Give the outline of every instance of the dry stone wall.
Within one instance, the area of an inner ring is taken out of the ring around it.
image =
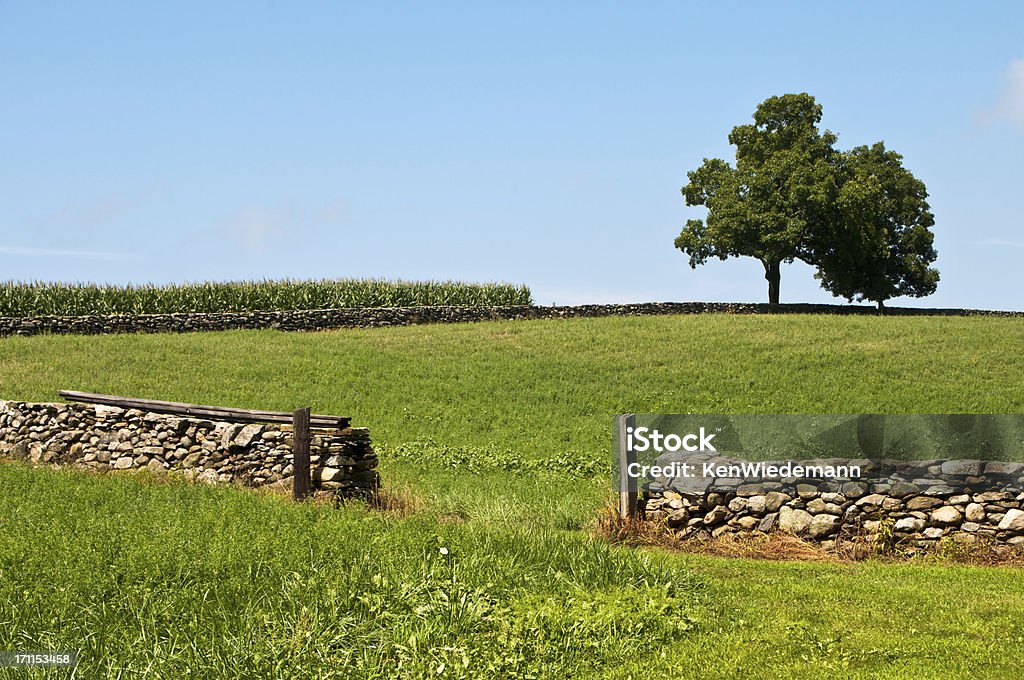
[[[920,460],[916,461],[827,459],[798,462],[802,465],[838,469],[858,467],[858,477],[757,479],[752,477],[660,478],[644,486],[639,509],[648,520],[666,523],[680,538],[716,538],[726,534],[761,533],[779,529],[832,547],[846,542],[882,539],[914,549],[934,548],[942,539],[963,543],[987,542],[1024,544],[1024,463],[972,460]],[[715,462],[727,465],[740,462],[722,457]],[[663,465],[670,461],[666,458],[655,464]],[[765,466],[785,463],[768,461]]]
[[[237,423],[167,415],[97,405],[0,401],[0,456],[40,464],[50,464],[96,470],[130,470],[143,468],[157,475],[175,471],[188,478],[209,483],[234,483],[255,487],[271,485],[290,486],[293,471],[292,434],[290,426]],[[378,487],[377,459],[366,428],[349,428],[338,430],[313,430],[310,450],[313,488],[347,495],[371,495]]]
[[[48,334],[103,334],[212,331],[242,329],[276,329],[290,331],[311,331],[342,328],[398,326],[420,324],[478,322],[482,321],[713,313],[758,314],[797,313],[804,314],[878,314],[873,307],[854,305],[789,304],[773,306],[762,304],[689,302],[685,303],[648,303],[617,305],[547,306],[441,306],[398,308],[353,308],[310,310],[172,314],[15,317],[0,317],[0,336]],[[947,315],[1024,316],[1024,312],[1009,312],[978,310],[898,308],[886,308],[885,315]]]

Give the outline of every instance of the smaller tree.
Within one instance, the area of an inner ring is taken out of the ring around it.
[[[934,293],[939,279],[939,272],[930,266],[937,257],[930,228],[935,224],[926,199],[927,193],[924,184],[903,167],[901,155],[885,148],[880,142],[870,146],[861,146],[843,154],[840,160],[840,185],[832,219],[814,235],[813,262],[819,268],[815,276],[826,290],[849,301],[874,301],[881,310],[886,300],[900,296],[922,297]]]

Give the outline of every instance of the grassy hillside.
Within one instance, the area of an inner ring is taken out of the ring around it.
[[[393,446],[432,439],[445,445],[524,457],[572,456],[607,461],[612,415],[622,412],[789,413],[1024,412],[1024,321],[1013,319],[918,317],[748,316],[702,315],[634,318],[605,318],[350,330],[306,334],[242,331],[211,334],[8,338],[0,342],[0,398],[53,401],[61,388],[181,401],[288,410],[310,402],[316,411],[354,416],[355,422],[371,427],[375,441]]]
[[[496,323],[289,334],[268,331],[181,335],[8,338],[0,341],[0,398],[48,400],[62,387],[157,398],[283,409],[311,402],[316,410],[354,416],[382,444],[385,481],[408,501],[407,513],[300,506],[256,493],[0,465],[0,649],[74,647],[83,652],[82,677],[180,676],[187,667],[201,676],[278,677],[720,677],[1018,677],[1024,674],[1024,574],[1016,569],[914,564],[798,564],[704,557],[612,547],[591,538],[587,527],[611,496],[608,478],[611,416],[617,411],[793,412],[1022,412],[1024,323],[1012,319],[693,316]],[[551,472],[561,458],[593,466],[568,481]]]

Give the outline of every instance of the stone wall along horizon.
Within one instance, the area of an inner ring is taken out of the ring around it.
[[[218,331],[244,329],[274,329],[288,331],[313,331],[346,328],[364,328],[443,323],[463,323],[487,321],[717,313],[742,314],[801,314],[878,315],[876,308],[860,305],[786,304],[774,306],[762,303],[665,302],[652,303],[563,306],[435,306],[380,308],[349,308],[310,310],[126,315],[0,317],[0,336],[51,334],[103,334]],[[885,316],[975,316],[1024,317],[1024,312],[959,309],[894,308],[885,309]]]

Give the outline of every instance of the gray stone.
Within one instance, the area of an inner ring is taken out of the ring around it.
[[[866,508],[880,508],[886,497],[880,494],[871,494],[858,499],[855,504],[858,506]]]
[[[227,424],[221,431],[221,435],[220,446],[225,450],[230,448],[236,436],[240,433],[244,426],[240,424]]]
[[[903,498],[920,493],[920,488],[915,484],[901,480],[892,484],[888,494],[897,498]]]
[[[883,501],[881,506],[883,510],[888,511],[893,511],[897,510],[902,509],[903,505],[902,501],[898,498],[886,497]]]
[[[832,534],[837,530],[839,522],[839,518],[833,515],[825,514],[820,514],[814,517],[807,529],[808,536],[813,539],[819,539]]]
[[[705,499],[708,508],[712,508],[720,505],[724,505],[725,501],[725,496],[720,493],[708,493]]]
[[[735,489],[738,496],[750,496],[764,493],[765,489],[761,483],[749,483],[740,485]]]
[[[150,473],[158,475],[164,475],[166,472],[163,463],[156,459],[152,459],[147,466],[147,469]]]
[[[1009,500],[1013,500],[1013,494],[1002,491],[989,491],[974,495],[974,501],[978,503],[988,503]]]
[[[644,504],[645,511],[651,512],[659,510],[663,507],[664,503],[663,499],[659,498],[647,498]]]
[[[986,514],[984,508],[984,506],[978,503],[971,503],[966,506],[965,513],[966,519],[971,522],[980,522],[984,520]]]
[[[954,507],[948,506],[944,506],[934,510],[931,514],[931,523],[941,526],[950,526],[960,523],[962,516],[960,512]]]
[[[723,522],[729,518],[730,514],[727,508],[723,506],[716,506],[704,516],[704,526],[711,526]]]
[[[727,533],[734,533],[734,529],[728,525],[722,525],[715,528],[711,533],[712,538],[716,539]]]
[[[1016,532],[1024,532],[1024,511],[1017,509],[1012,509],[1007,511],[997,526],[998,530]]]
[[[19,441],[11,448],[8,454],[13,460],[23,460],[27,458],[29,454],[29,444],[25,441]]]
[[[751,516],[745,516],[736,520],[739,527],[745,531],[752,531],[760,524],[761,520],[760,518]]]
[[[133,467],[134,461],[132,457],[128,456],[122,456],[115,461],[114,465],[114,469],[128,469]]]
[[[749,513],[760,514],[764,512],[766,508],[766,497],[763,495],[758,495],[747,498],[747,509]]]
[[[728,505],[729,510],[735,513],[741,512],[747,508],[748,502],[746,498],[740,497],[736,497],[731,500]]]
[[[792,497],[782,492],[773,491],[765,494],[765,509],[769,512],[776,512],[785,503],[793,499]]]
[[[257,424],[247,424],[233,437],[232,444],[240,448],[246,448],[262,435],[265,426]]]
[[[787,506],[782,506],[779,511],[778,521],[780,529],[796,535],[800,535],[806,531],[813,520],[813,516],[804,510],[794,509]]]
[[[796,486],[796,490],[799,497],[804,500],[816,497],[819,493],[817,486],[812,484],[801,483]]]
[[[935,527],[928,527],[923,532],[924,537],[928,539],[937,539],[942,537],[945,531],[941,528]]]
[[[778,517],[778,513],[769,513],[763,517],[758,525],[757,530],[766,533],[770,531],[776,524]]]
[[[956,489],[947,485],[942,484],[930,486],[923,491],[925,495],[937,497],[946,497],[954,495],[956,493]]]
[[[314,478],[322,482],[328,482],[339,481],[344,478],[344,472],[336,468],[325,467],[317,469],[314,473]]]
[[[220,480],[220,476],[216,470],[208,469],[200,473],[197,478],[197,481],[208,484],[217,484]]]
[[[914,533],[923,530],[925,527],[925,521],[914,517],[906,517],[896,521],[894,528],[896,531],[901,532]]]
[[[666,519],[667,523],[671,526],[679,526],[687,523],[689,519],[689,512],[685,509],[677,509],[670,513],[669,514]]]
[[[1013,476],[1020,475],[1024,470],[1024,464],[996,461],[990,461],[985,466],[985,475],[1002,475]]]
[[[827,504],[821,498],[815,498],[808,502],[806,507],[807,511],[813,514],[819,514],[823,512]]]
[[[950,460],[942,463],[940,468],[943,475],[958,476],[967,476],[980,474],[983,463],[977,460]]]
[[[920,510],[928,510],[943,505],[942,499],[925,496],[917,496],[906,502],[907,509],[911,511]]]
[[[841,488],[841,493],[848,498],[858,498],[867,493],[868,488],[867,484],[860,482],[847,482]]]

